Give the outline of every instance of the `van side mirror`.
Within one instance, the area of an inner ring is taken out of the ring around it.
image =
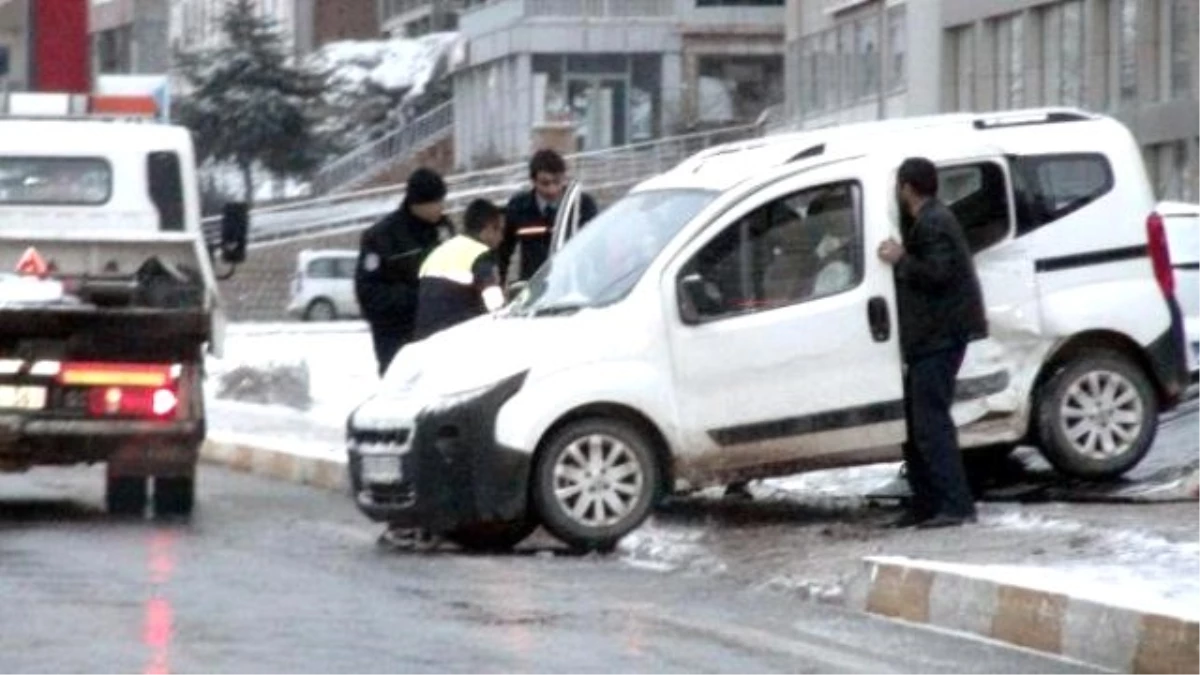
[[[247,245],[249,220],[248,211],[248,205],[244,202],[231,202],[224,205],[221,225],[220,256],[222,261],[228,264],[237,264],[245,261]]]
[[[705,305],[707,301],[704,285],[704,280],[699,273],[691,273],[680,278],[677,285],[680,314],[685,324],[695,324],[700,322],[699,308]]]

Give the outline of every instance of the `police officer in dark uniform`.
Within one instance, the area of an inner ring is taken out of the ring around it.
[[[562,156],[553,150],[543,149],[534,154],[529,165],[532,188],[513,195],[508,202],[505,212],[505,235],[498,251],[501,278],[503,283],[528,280],[546,260],[550,252],[553,226],[566,185],[566,164]],[[597,206],[591,195],[580,194],[580,227],[596,216]],[[518,246],[520,250],[520,267],[516,270],[509,270],[510,260]]]
[[[448,238],[454,230],[444,215],[444,202],[447,190],[443,180],[434,170],[418,169],[408,179],[405,195],[399,208],[365,231],[362,235],[355,276],[355,293],[364,316],[371,328],[379,372],[382,376],[395,355],[403,345],[412,340],[417,312],[419,270],[426,257],[442,241]]]
[[[463,218],[463,233],[438,246],[425,261],[420,271],[419,300],[414,339],[420,340],[472,318],[502,308],[504,301],[494,251],[503,237],[503,215],[499,208],[486,199],[476,199],[469,204]]]

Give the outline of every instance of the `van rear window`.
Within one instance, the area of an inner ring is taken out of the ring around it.
[[[112,193],[112,172],[110,164],[105,159],[82,157],[22,157],[0,156],[0,205],[75,205],[98,206],[108,202]]]

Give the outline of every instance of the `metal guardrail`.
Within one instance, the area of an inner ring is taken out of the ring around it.
[[[404,184],[397,184],[342,194],[326,195],[310,199],[255,209],[250,214],[250,243],[253,247],[300,238],[312,237],[367,225],[395,209],[403,197]],[[604,186],[633,185],[646,178],[666,171],[691,155],[714,145],[762,136],[766,115],[755,123],[657,139],[620,147],[572,154],[565,157],[572,169],[572,176],[582,182],[587,190],[597,190]],[[467,200],[479,197],[502,201],[528,183],[528,164],[521,162],[484,170],[451,175],[446,178],[448,190],[448,210],[464,207]],[[213,242],[219,237],[220,216],[203,220],[206,237]]]
[[[350,152],[321,169],[313,180],[313,189],[321,194],[366,181],[402,157],[406,157],[436,141],[449,136],[453,132],[454,118],[453,103],[448,101],[409,122],[401,128]]]

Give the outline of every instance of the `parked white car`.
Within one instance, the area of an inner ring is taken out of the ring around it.
[[[1200,361],[1200,204],[1177,202],[1161,202],[1157,211],[1163,218],[1168,238],[1176,292],[1184,317],[1184,331],[1188,346],[1189,369],[1194,382],[1197,378]]]
[[[331,321],[343,318],[355,318],[360,316],[360,310],[354,291],[354,275],[358,252],[353,250],[326,249],[301,251],[298,255],[296,271],[293,278],[287,313],[291,316],[309,321]]]
[[[643,521],[661,495],[741,480],[898,459],[906,434],[892,269],[873,255],[880,241],[899,234],[894,188],[898,166],[907,156],[927,156],[941,167],[942,197],[958,215],[974,250],[989,312],[991,337],[972,344],[960,375],[954,414],[964,448],[1009,448],[1032,441],[1059,471],[1082,478],[1116,477],[1140,462],[1154,440],[1159,412],[1176,404],[1186,385],[1182,335],[1163,226],[1137,144],[1125,126],[1110,118],[1062,109],[983,115],[965,114],[867,124],[767,138],[710,149],[639,185],[567,241],[502,315],[481,317],[401,350],[377,392],[350,416],[347,439],[354,496],[360,509],[375,520],[428,527],[477,549],[511,546],[538,524],[576,548],[607,549]],[[822,275],[834,263],[850,274]]]

